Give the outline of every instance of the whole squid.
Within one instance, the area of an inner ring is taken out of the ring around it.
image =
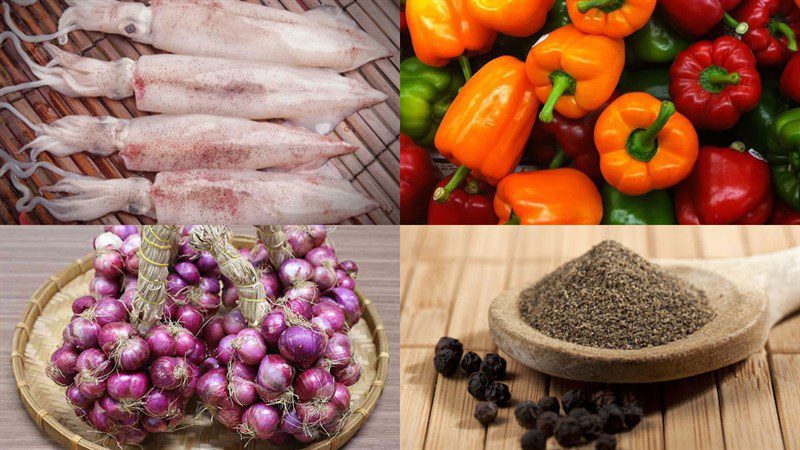
[[[284,10],[236,0],[152,0],[149,6],[135,2],[121,2],[113,0],[66,0],[69,6],[59,19],[59,31],[51,35],[25,36],[12,24],[6,7],[6,20],[10,27],[25,39],[34,42],[58,38],[61,44],[66,44],[68,33],[78,29],[125,35],[135,41],[152,45],[159,49],[176,54],[217,57],[236,60],[249,60],[312,67],[326,67],[340,72],[352,70],[372,60],[389,56],[389,51],[361,29],[341,9],[331,6],[324,6],[299,14]]]
[[[323,136],[302,128],[243,119],[204,115],[158,115],[121,119],[107,116],[99,117],[80,115],[65,116],[49,124],[33,124],[9,104],[0,102],[0,107],[10,110],[37,134],[37,138],[20,148],[18,153],[30,150],[30,159],[35,160],[42,151],[61,157],[84,152],[103,157],[118,151],[128,170],[155,172],[210,168],[247,169],[277,168],[292,169],[321,162],[333,157],[353,152],[356,147],[329,136]]]
[[[120,99],[134,95],[138,110],[168,114],[204,114],[251,119],[284,119],[290,123],[303,126],[321,134],[328,134],[345,118],[361,109],[386,100],[387,95],[363,83],[343,76],[331,70],[246,61],[165,54],[143,55],[136,61],[124,58],[109,62],[79,56],[62,50],[50,44],[44,44],[53,59],[45,66],[37,64],[25,53],[15,35],[10,32],[0,33],[0,42],[10,37],[38,80],[18,85],[0,88],[0,96],[26,88],[48,86],[62,94],[74,97],[105,97]]]

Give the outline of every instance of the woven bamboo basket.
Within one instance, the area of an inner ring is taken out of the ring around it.
[[[71,317],[71,303],[74,298],[88,294],[88,284],[93,276],[93,253],[78,260],[60,273],[52,276],[31,297],[21,321],[17,325],[13,336],[11,358],[13,372],[20,397],[26,409],[38,426],[64,446],[71,449],[91,449],[116,448],[117,444],[111,440],[103,440],[102,436],[80,420],[65,399],[65,388],[57,385],[46,376],[45,369],[51,354],[62,341],[61,333]],[[296,444],[287,448],[302,448],[319,450],[340,448],[356,433],[369,417],[381,395],[387,374],[389,354],[387,337],[377,311],[370,300],[357,291],[362,307],[362,319],[349,331],[356,357],[363,365],[362,378],[351,387],[351,413],[340,432],[326,439],[303,446]],[[206,417],[198,417],[188,413],[183,423],[186,427],[170,433],[151,434],[143,444],[145,448],[173,449],[198,448],[244,448],[246,443],[238,435]],[[253,439],[246,447],[257,449],[284,448]],[[236,236],[234,243],[237,247],[252,246],[255,238]],[[188,411],[193,411],[192,402]]]

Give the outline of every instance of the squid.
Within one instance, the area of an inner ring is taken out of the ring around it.
[[[359,110],[386,100],[387,95],[364,84],[327,69],[288,66],[279,64],[166,54],[145,55],[136,60],[124,58],[109,62],[89,58],[66,52],[51,44],[44,44],[52,59],[45,67],[36,63],[24,52],[19,41],[12,32],[0,33],[0,42],[9,37],[38,80],[0,89],[0,96],[23,89],[47,86],[65,95],[75,97],[105,97],[119,99],[135,96],[137,108],[142,111],[176,115],[189,114],[203,114],[250,119],[284,119],[291,124],[300,125],[321,134],[328,134],[345,118]]]
[[[82,151],[102,157],[118,152],[128,170],[153,172],[186,170],[205,168],[234,169],[252,169],[272,168],[293,169],[315,165],[333,157],[354,152],[356,147],[329,136],[323,136],[302,128],[243,119],[203,115],[157,115],[125,119],[79,115],[67,116],[49,124],[35,125],[9,104],[0,102],[0,107],[8,109],[36,133],[38,137],[16,151],[20,153],[29,150],[31,160],[35,160],[43,151],[62,158]]]
[[[177,54],[216,57],[234,60],[248,60],[311,67],[325,67],[341,72],[352,70],[370,61],[390,56],[390,52],[373,38],[359,28],[357,24],[338,7],[322,6],[300,14],[284,10],[236,0],[152,0],[149,6],[141,3],[110,0],[67,0],[68,7],[59,19],[59,31],[50,35],[26,36],[12,23],[8,7],[4,6],[7,25],[25,40],[37,42],[58,38],[62,45],[66,43],[68,34],[76,30],[87,30],[124,35],[135,41],[152,45],[158,49]]]
[[[101,179],[67,172],[47,162],[23,163],[10,158],[3,150],[0,154],[7,162],[0,170],[0,176],[11,170],[12,184],[24,194],[15,205],[19,212],[27,212],[41,204],[59,221],[88,221],[119,211],[152,218],[163,224],[200,223],[244,224],[267,223],[291,223],[296,224],[337,223],[379,207],[377,203],[360,194],[336,169],[328,164],[313,170],[287,172],[210,169],[202,169],[157,173],[154,183],[145,178]],[[73,196],[50,200],[39,196],[35,196],[18,180],[30,177],[40,167],[64,177],[54,185],[40,188],[44,192],[68,194]]]

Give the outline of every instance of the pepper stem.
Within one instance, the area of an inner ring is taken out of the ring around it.
[[[461,67],[465,80],[465,81],[469,81],[472,75],[471,65],[468,58],[464,55],[459,56],[459,63]]]
[[[521,221],[518,215],[512,210],[510,213],[509,218],[504,224],[505,225],[520,225]]]
[[[448,183],[443,187],[437,187],[433,195],[433,200],[437,203],[441,204],[447,201],[454,190],[458,188],[462,183],[470,172],[469,168],[463,165],[458,167],[458,168]]]
[[[729,147],[734,150],[738,152],[742,153],[746,150],[746,146],[743,142],[739,141],[733,141],[735,142],[731,143]]]
[[[707,76],[707,80],[712,83],[717,84],[728,84],[737,85],[740,80],[740,75],[736,72],[724,74],[720,73],[709,73]]]
[[[658,115],[651,125],[644,129],[635,130],[629,137],[627,145],[628,153],[635,159],[644,162],[649,162],[656,154],[658,150],[656,142],[658,135],[663,129],[671,117],[675,114],[676,110],[674,103],[667,101],[662,101]]]
[[[732,28],[737,34],[741,35],[745,34],[749,30],[749,26],[747,22],[739,22],[726,12],[723,16],[723,20],[725,24]]]
[[[549,166],[549,169],[556,169],[562,167],[566,163],[568,158],[566,154],[560,146],[555,145],[556,152]]]
[[[798,50],[797,43],[796,35],[793,29],[785,23],[781,21],[774,19],[770,19],[770,28],[773,28],[777,34],[781,34],[785,36],[787,40],[787,47],[790,51],[794,52]]]
[[[577,7],[579,12],[583,14],[587,12],[592,9],[599,9],[605,12],[609,12],[618,9],[622,6],[620,0],[585,0],[577,3]]]
[[[722,92],[730,85],[738,85],[740,81],[740,74],[736,72],[729,72],[724,68],[716,65],[712,65],[707,67],[701,72],[699,81],[702,88],[706,91],[714,94]]]
[[[559,71],[551,75],[552,85],[552,89],[539,115],[539,119],[544,123],[548,123],[552,122],[553,116],[553,110],[560,97],[567,91],[573,88],[575,81],[570,75],[563,71]]]

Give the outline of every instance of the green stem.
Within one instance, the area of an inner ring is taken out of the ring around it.
[[[675,105],[669,101],[663,101],[657,117],[652,124],[645,129],[635,130],[629,137],[627,145],[627,152],[635,159],[645,162],[650,161],[655,155],[658,149],[656,141],[659,133],[661,132],[669,120],[676,112]]]
[[[614,10],[618,9],[622,6],[622,2],[619,0],[585,0],[577,3],[577,7],[579,12],[583,14],[587,12],[592,9],[599,9],[607,13]]]
[[[471,63],[470,65],[469,59],[464,55],[459,56],[459,63],[461,67],[465,80],[465,81],[469,81],[472,76]]]
[[[699,81],[702,88],[708,92],[715,94],[723,91],[730,85],[737,85],[740,81],[740,75],[736,72],[729,72],[721,66],[712,65],[707,67],[701,72]]]
[[[740,80],[740,75],[736,72],[724,74],[716,73],[712,73],[708,74],[707,79],[710,82],[714,84],[728,84],[737,85]]]
[[[734,141],[736,142],[731,143],[729,147],[734,150],[738,152],[742,153],[746,151],[746,146],[743,142],[739,141]]]
[[[508,221],[505,222],[504,225],[520,225],[521,221],[519,217],[512,210],[509,217]]]
[[[548,123],[552,122],[553,116],[553,110],[557,102],[562,95],[569,90],[574,89],[575,79],[562,70],[554,73],[551,77],[552,89],[539,115],[539,119],[544,123]]]
[[[776,34],[781,34],[785,36],[787,40],[787,47],[790,51],[794,52],[798,50],[796,36],[795,32],[785,23],[775,19],[770,19],[770,27],[774,29]]]
[[[449,198],[453,191],[459,187],[470,172],[469,168],[463,165],[458,167],[458,168],[448,183],[443,187],[437,187],[433,195],[433,200],[440,204],[445,203]]]
[[[560,146],[555,145],[556,152],[549,166],[549,169],[556,169],[561,167],[567,162],[568,158],[566,154]]]
[[[464,191],[469,195],[475,195],[479,193],[480,189],[480,183],[476,178],[475,180],[474,178],[467,181],[464,187]]]
[[[739,22],[731,16],[726,12],[723,16],[723,20],[725,24],[732,28],[737,34],[741,35],[745,34],[749,30],[749,26],[747,22]]]

